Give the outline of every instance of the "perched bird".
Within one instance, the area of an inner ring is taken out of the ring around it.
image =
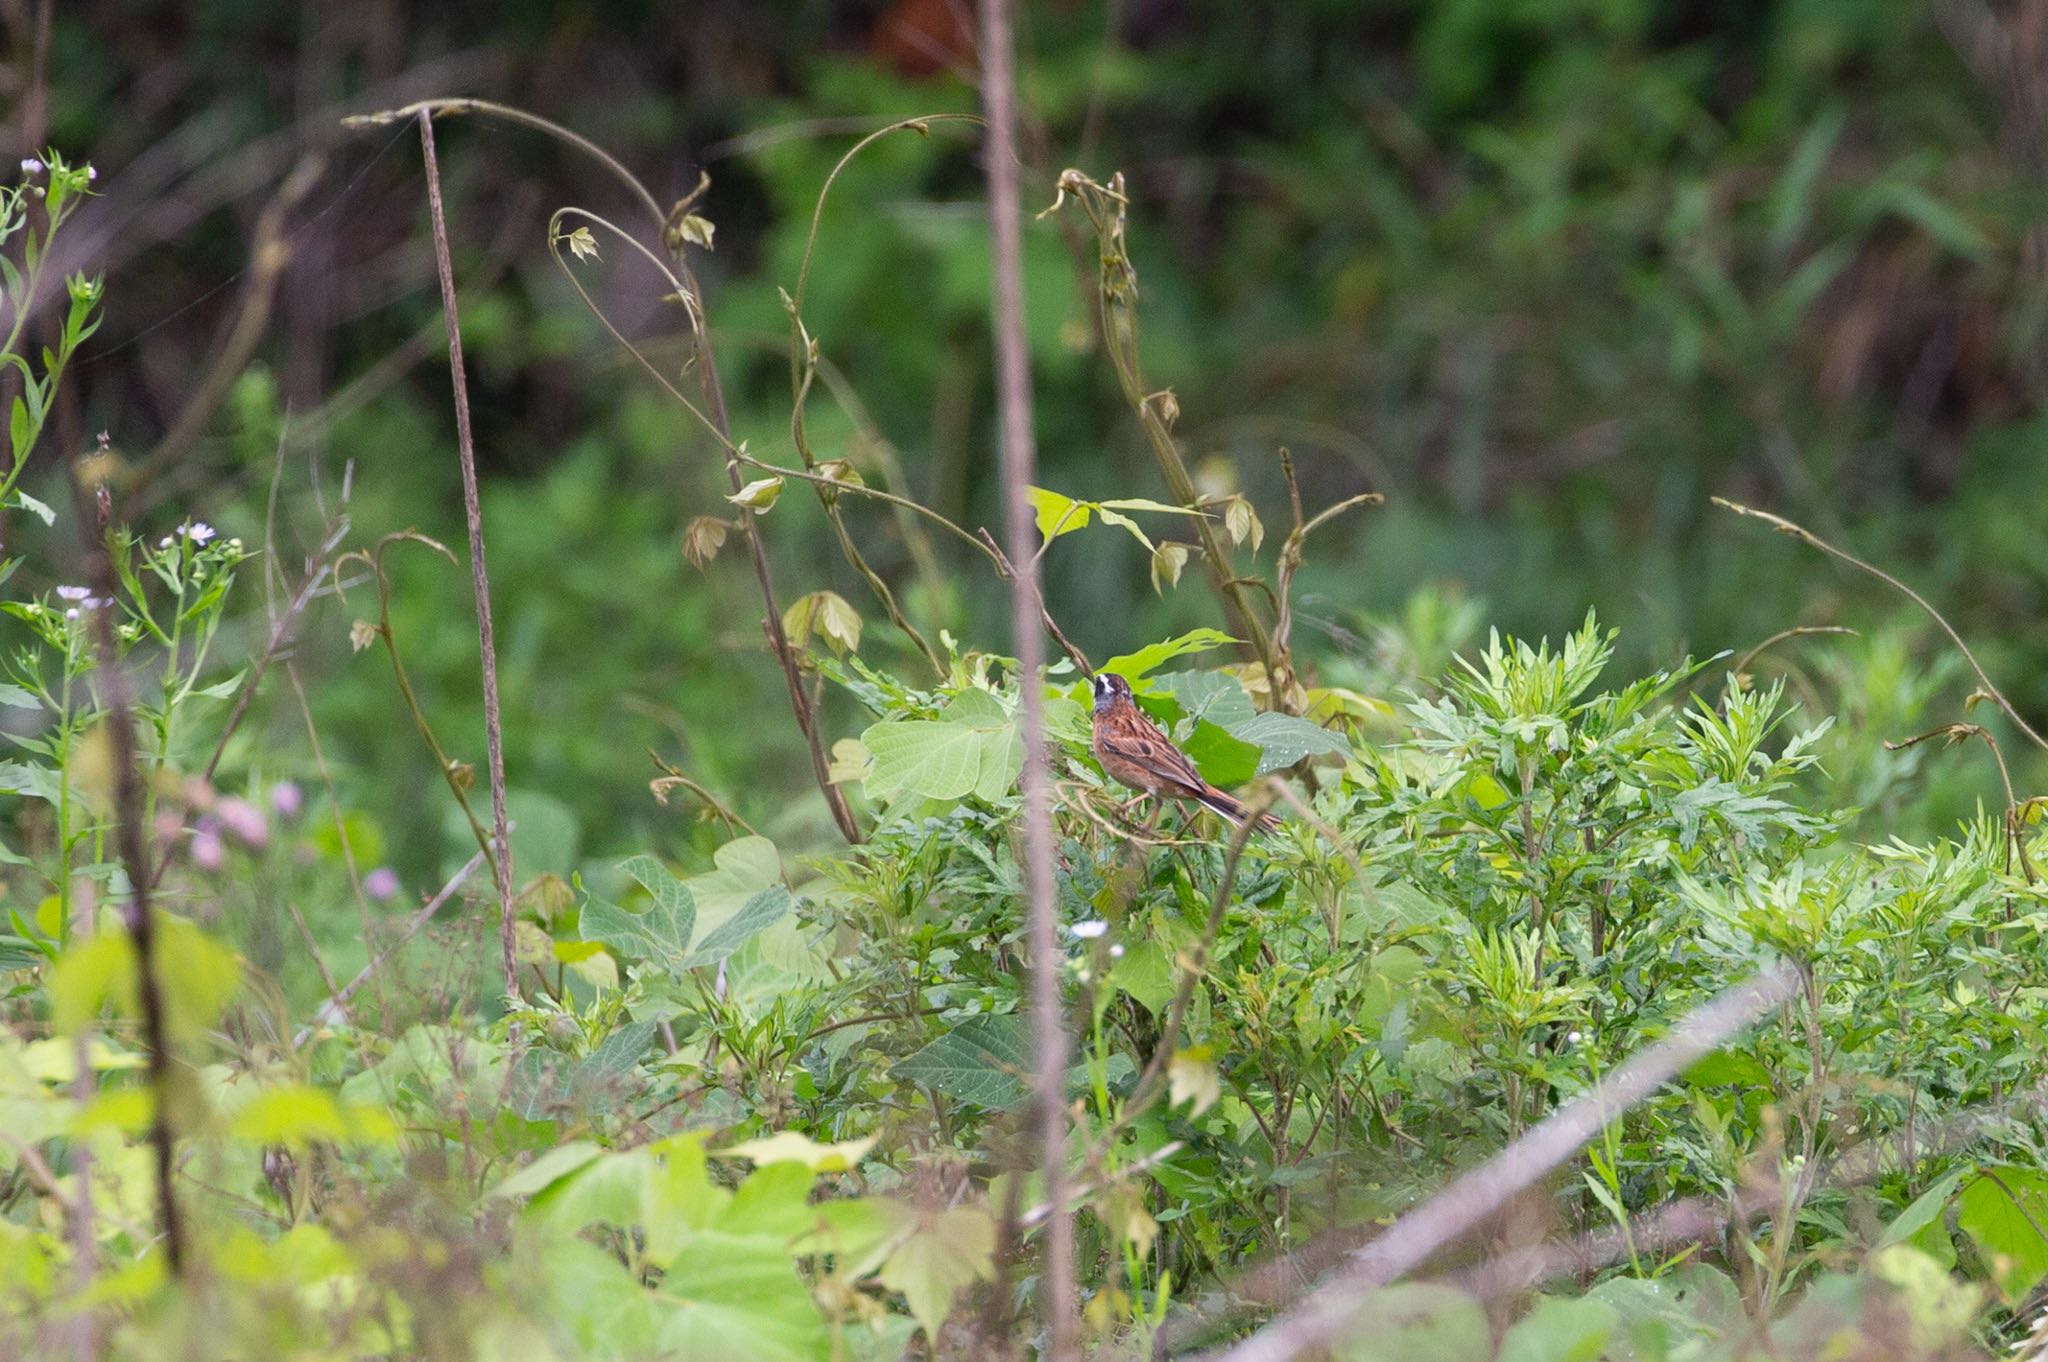
[[[1236,826],[1242,826],[1249,812],[1238,799],[1206,783],[1191,760],[1177,748],[1165,732],[1136,705],[1128,680],[1118,674],[1098,673],[1093,676],[1093,751],[1105,772],[1122,785],[1159,797],[1198,802]],[[1260,814],[1257,825],[1266,829],[1279,827],[1279,820],[1270,814]]]

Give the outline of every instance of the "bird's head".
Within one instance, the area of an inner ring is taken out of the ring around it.
[[[1100,672],[1091,677],[1094,713],[1101,714],[1120,701],[1127,703],[1132,702],[1132,693],[1128,680],[1122,676],[1114,673]]]

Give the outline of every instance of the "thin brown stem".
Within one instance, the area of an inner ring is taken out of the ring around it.
[[[422,109],[418,115],[437,269],[449,342],[451,373],[473,593],[477,616],[487,748],[487,760],[496,855],[492,858],[500,907],[500,936],[505,994],[516,998],[520,992],[515,946],[512,851],[507,828],[502,730],[494,638],[473,437],[454,278],[430,111]]]

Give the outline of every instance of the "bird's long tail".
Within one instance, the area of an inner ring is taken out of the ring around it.
[[[1221,791],[1210,788],[1197,793],[1194,797],[1198,802],[1236,827],[1242,827],[1250,812],[1240,801]],[[1260,813],[1257,819],[1257,825],[1260,830],[1270,831],[1281,826],[1280,820],[1271,813]]]

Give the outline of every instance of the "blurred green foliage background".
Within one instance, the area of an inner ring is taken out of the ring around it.
[[[1813,712],[1848,715],[1825,776],[1839,801],[1881,809],[1887,832],[1939,828],[1997,792],[1983,758],[1876,746],[1955,717],[1972,682],[1894,595],[1709,504],[1711,493],[1772,508],[1897,571],[1941,604],[2026,714],[2048,714],[2043,391],[2048,379],[2048,3],[1630,0],[1312,0],[1258,7],[1212,0],[1047,0],[1022,15],[1028,202],[1048,203],[1062,167],[1128,175],[1148,379],[1176,390],[1182,435],[1207,486],[1243,488],[1274,527],[1288,518],[1275,449],[1291,448],[1311,507],[1369,488],[1389,499],[1321,536],[1297,588],[1301,641],[1328,680],[1394,695],[1494,626],[1558,636],[1593,608],[1622,631],[1621,669],[1750,646],[1793,624],[1851,625],[1860,637],[1791,640],[1763,657]],[[110,281],[108,322],[75,371],[58,429],[67,450],[105,428],[126,463],[125,504],[152,525],[199,514],[298,565],[349,478],[357,540],[412,526],[460,548],[459,476],[415,131],[342,128],[341,116],[432,94],[478,94],[527,107],[594,139],[671,197],[708,172],[716,249],[701,266],[737,429],[763,457],[790,462],[785,313],[820,186],[858,133],[893,118],[976,107],[965,3],[300,4],[82,2],[54,7],[45,101],[32,97],[33,6],[11,20],[17,143],[93,160],[102,192],[73,235]],[[726,508],[715,450],[595,324],[548,258],[545,222],[564,203],[636,222],[617,185],[538,135],[460,118],[441,124],[495,584],[511,783],[527,799],[522,874],[694,836],[696,805],[649,798],[652,747],[790,845],[827,827],[758,626],[759,602],[737,544],[699,572],[680,557],[685,522]],[[825,209],[805,315],[845,393],[812,397],[812,442],[969,525],[997,526],[982,180],[968,129],[886,139],[847,168]],[[351,655],[347,628],[374,600],[363,584],[313,610],[296,658],[332,777],[410,883],[462,855],[439,785],[376,651]],[[1026,233],[1042,482],[1077,496],[1162,496],[1159,479],[1093,332],[1093,241],[1051,218]],[[1047,558],[1051,608],[1096,658],[1219,618],[1196,575],[1156,598],[1135,542],[1105,534],[1065,538]],[[445,743],[480,764],[483,744],[467,574],[423,551],[399,550],[393,628]],[[929,573],[893,518],[856,508],[864,545],[928,632],[1003,651],[1005,597],[977,559],[938,539]],[[869,616],[863,651],[909,666],[806,497],[789,496],[766,520],[784,600],[830,586]],[[662,364],[681,363],[680,317],[653,273],[613,243],[584,274],[608,315]],[[277,687],[230,754],[231,779],[319,779],[297,702]],[[222,398],[186,441],[163,441],[215,384]],[[859,724],[835,696],[828,729]]]

